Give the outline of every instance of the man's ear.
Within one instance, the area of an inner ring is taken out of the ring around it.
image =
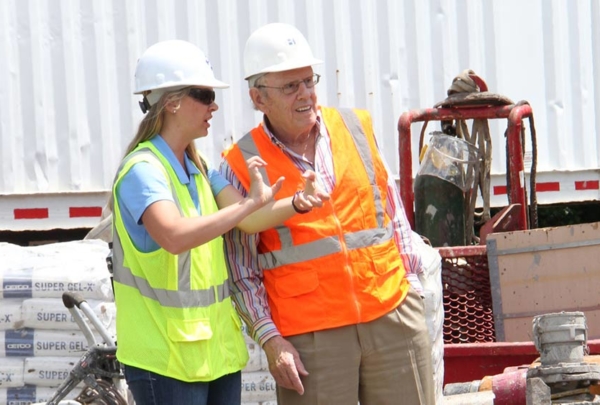
[[[267,113],[267,105],[265,102],[267,98],[263,92],[260,89],[253,87],[249,89],[249,94],[252,101],[256,109],[260,111],[265,114]]]

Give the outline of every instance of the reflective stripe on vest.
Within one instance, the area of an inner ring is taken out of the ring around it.
[[[157,288],[153,288],[146,279],[134,275],[129,268],[122,265],[124,254],[118,232],[114,231],[113,249],[114,267],[114,280],[124,285],[137,289],[142,296],[159,302],[162,306],[180,308],[207,307],[230,296],[229,286],[227,282],[204,290],[191,290],[190,279],[191,270],[190,251],[185,251],[178,255],[178,291]],[[164,170],[163,166],[151,150],[146,148],[141,148],[127,157],[119,167],[118,174],[130,161],[154,161],[156,166]],[[165,171],[166,180],[168,179],[174,201],[179,211],[183,215],[181,204],[170,178]],[[115,202],[113,199],[113,207]]]
[[[379,244],[389,240],[393,237],[394,230],[391,222],[385,227],[384,222],[385,215],[380,191],[377,185],[373,157],[360,121],[352,109],[343,108],[338,110],[352,137],[357,149],[363,165],[372,185],[376,215],[376,220],[379,227],[345,234],[343,239],[348,250],[359,249]],[[299,263],[336,253],[342,252],[342,245],[336,235],[300,245],[293,245],[290,228],[280,225],[275,228],[278,233],[282,248],[257,255],[263,271],[291,264]],[[253,156],[260,156],[258,148],[249,133],[238,142],[238,146],[245,160]],[[264,166],[261,170],[264,182],[270,187],[269,180]]]
[[[372,190],[374,197],[374,201],[376,208],[377,225],[381,228],[383,227],[385,214],[383,210],[381,197],[379,189],[377,186],[373,157],[371,154],[371,150],[367,142],[367,138],[364,132],[360,121],[352,109],[342,108],[338,110],[352,136],[365,169],[372,185]]]

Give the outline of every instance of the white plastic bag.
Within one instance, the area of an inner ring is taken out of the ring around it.
[[[432,345],[432,362],[434,374],[435,394],[436,404],[443,404],[444,356],[443,329],[444,319],[443,296],[443,289],[441,278],[441,257],[438,251],[434,248],[426,244],[419,235],[414,234],[413,239],[422,261],[423,271],[417,275],[423,287],[426,320]]]

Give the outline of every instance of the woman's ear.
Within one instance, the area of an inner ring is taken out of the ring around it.
[[[179,108],[180,108],[180,100],[178,101],[172,100],[174,99],[170,99],[165,102],[165,110],[168,112],[172,113],[176,113]]]
[[[175,114],[179,108],[179,103],[176,103],[172,100],[165,103],[165,110],[168,112]]]

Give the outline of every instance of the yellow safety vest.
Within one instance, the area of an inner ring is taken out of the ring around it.
[[[241,323],[229,296],[228,280],[222,238],[218,238],[181,254],[174,255],[162,249],[148,253],[138,251],[127,233],[122,219],[118,200],[114,199],[114,225],[113,257],[115,300],[117,311],[117,357],[122,363],[187,382],[212,381],[224,375],[239,371],[246,366],[248,355],[241,329]],[[145,161],[159,167],[164,173],[171,187],[174,199],[183,217],[194,217],[199,215],[185,185],[180,183],[174,171],[164,156],[149,142],[144,142],[124,159],[113,187],[113,197],[119,182],[135,163]],[[202,214],[207,215],[218,210],[208,182],[203,176],[195,176]]]

